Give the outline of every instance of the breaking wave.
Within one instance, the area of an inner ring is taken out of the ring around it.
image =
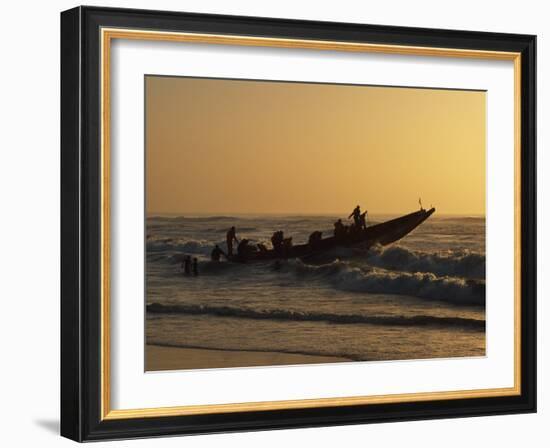
[[[447,276],[485,279],[485,255],[479,253],[466,250],[454,251],[446,251],[431,253],[411,250],[398,246],[393,246],[386,248],[378,246],[370,249],[365,260],[371,265],[387,269],[411,272],[429,272],[441,276]]]
[[[460,305],[485,305],[485,282],[481,280],[476,280],[447,276],[439,276],[430,272],[396,272],[374,268],[369,269],[354,267],[350,263],[337,260],[331,263],[318,266],[309,265],[297,260],[282,264],[279,269],[293,272],[299,277],[314,277],[329,282],[332,286],[344,291],[402,295],[412,296],[427,299],[438,300]]]
[[[184,241],[177,239],[166,238],[162,239],[148,239],[146,249],[148,254],[156,252],[173,252],[208,255],[214,246],[213,244],[204,240],[198,240]]]
[[[443,317],[422,315],[406,316],[369,316],[357,314],[337,314],[318,312],[306,312],[278,309],[266,310],[260,310],[249,308],[241,308],[222,306],[185,305],[164,305],[157,303],[147,304],[147,312],[159,314],[211,315],[219,317],[232,317],[254,319],[262,319],[292,321],[325,322],[344,324],[364,324],[398,326],[448,326],[484,331],[485,327],[485,320],[456,317]]]

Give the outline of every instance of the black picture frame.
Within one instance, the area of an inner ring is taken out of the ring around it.
[[[526,35],[292,20],[92,7],[78,7],[61,13],[61,435],[79,441],[306,427],[536,412],[536,77],[536,36]],[[318,40],[512,52],[521,53],[521,317],[521,395],[510,396],[280,410],[101,420],[101,257],[100,112],[101,87],[100,80],[100,31],[102,27]]]

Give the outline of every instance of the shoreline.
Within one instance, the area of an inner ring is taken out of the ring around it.
[[[318,364],[345,362],[351,362],[351,359],[333,356],[312,355],[271,351],[253,351],[226,349],[219,349],[184,347],[176,347],[152,344],[146,344],[145,351],[145,371],[155,371],[223,368],[238,367],[277,366],[285,365]]]

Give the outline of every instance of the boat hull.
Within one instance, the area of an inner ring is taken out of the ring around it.
[[[236,262],[247,262],[282,259],[309,257],[324,253],[339,247],[360,247],[366,249],[375,245],[388,245],[404,237],[421,224],[435,212],[435,207],[428,210],[421,210],[378,224],[370,226],[363,230],[358,231],[351,235],[347,235],[343,238],[337,238],[332,236],[322,239],[316,243],[314,247],[309,244],[294,245],[286,251],[278,252],[272,249],[261,252],[253,252],[244,257],[236,255],[229,257],[229,261]]]

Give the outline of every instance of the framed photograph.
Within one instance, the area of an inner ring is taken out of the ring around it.
[[[80,7],[61,13],[62,328],[61,434],[76,441],[536,412],[536,343],[535,36],[88,7]]]

